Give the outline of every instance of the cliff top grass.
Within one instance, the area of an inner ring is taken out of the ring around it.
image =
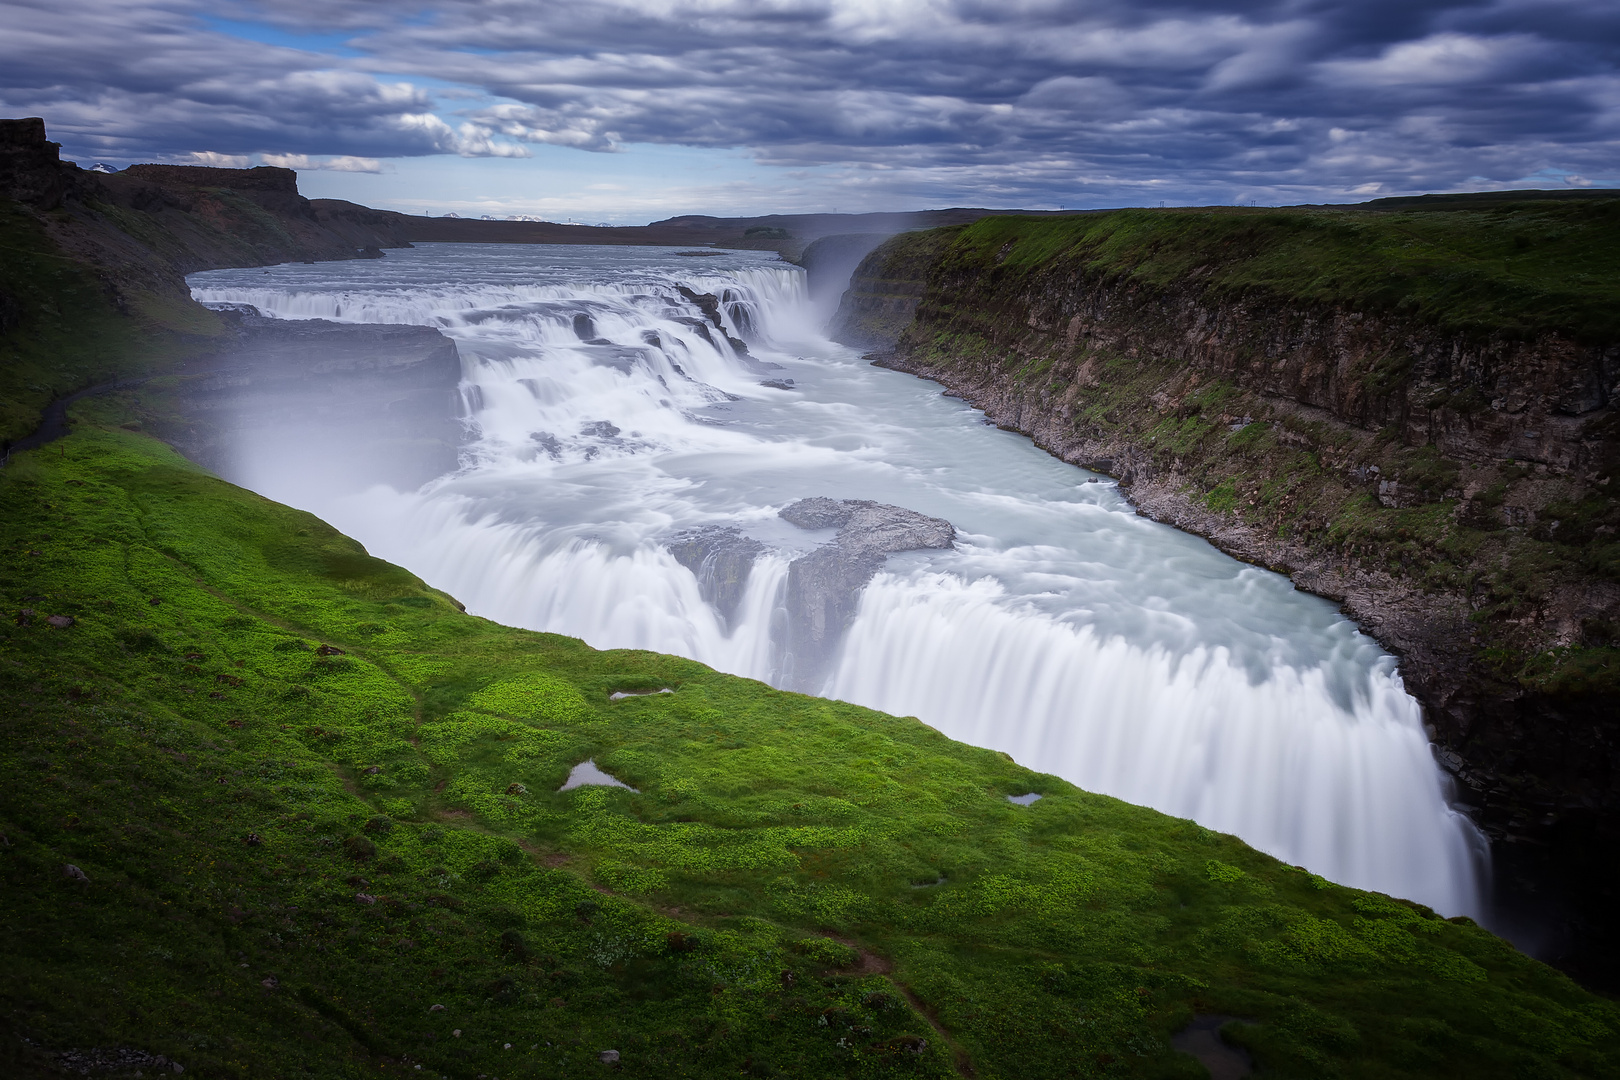
[[[52,399],[102,383],[172,369],[199,353],[221,330],[216,318],[204,308],[147,290],[132,289],[123,298],[130,310],[122,312],[113,300],[111,287],[80,258],[59,249],[34,211],[0,198],[0,439],[8,444],[34,431],[45,407]]]
[[[665,655],[590,649],[574,639],[507,628],[462,613],[453,601],[310,516],[225,484],[123,424],[131,403],[113,396],[80,402],[73,436],[16,458],[0,476],[0,835],[0,938],[8,966],[0,989],[11,1074],[43,1071],[51,1051],[122,1047],[165,1056],[201,1076],[295,1075],[556,1076],[597,1069],[610,1048],[626,1076],[1204,1076],[1168,1039],[1196,1013],[1238,1016],[1226,1032],[1275,1077],[1596,1077],[1620,1070],[1620,1010],[1478,928],[1397,899],[1341,887],[1193,824],[1080,790],[907,719],[776,690]],[[588,759],[636,789],[558,789],[573,766]],[[611,701],[614,691],[674,691]]]
[[[1067,218],[987,217],[960,231],[940,269],[942,273],[964,272],[999,277],[1048,273],[1126,277],[1156,289],[1194,281],[1206,288],[1286,302],[1406,315],[1458,333],[1528,336],[1551,331],[1585,343],[1610,344],[1620,338],[1620,198],[1573,201],[1527,201],[1380,210],[1357,207],[1142,209]]]

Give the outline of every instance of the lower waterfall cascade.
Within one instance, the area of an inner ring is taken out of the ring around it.
[[[435,326],[457,343],[464,373],[459,393],[469,432],[460,469],[405,492],[363,475],[289,468],[272,445],[245,439],[233,450],[225,478],[315,514],[465,603],[469,611],[503,623],[578,637],[595,646],[675,653],[733,673],[921,719],[950,737],[994,749],[1088,789],[1191,819],[1335,881],[1424,902],[1446,915],[1484,916],[1485,838],[1448,800],[1448,786],[1393,658],[1326,601],[1295,590],[1286,578],[1227,557],[1203,540],[1138,516],[1113,481],[1056,460],[923,380],[878,368],[820,335],[802,271],[767,252],[685,252],[666,248],[428,244],[379,259],[202,272],[189,278],[195,299],[216,307],[249,305],[268,318]],[[842,644],[808,684],[784,655],[784,596],[793,560],[831,540],[834,531],[797,528],[777,516],[781,507],[810,496],[870,500],[945,519],[957,528],[954,548],[893,554],[862,592]],[[723,614],[666,545],[685,532],[731,527],[762,544],[733,607]]]

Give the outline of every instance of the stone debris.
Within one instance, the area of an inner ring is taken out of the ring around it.
[[[63,868],[63,873],[65,878],[78,882],[89,883],[91,879],[78,866],[71,864],[65,864]]]
[[[182,1065],[164,1056],[130,1048],[92,1049],[87,1050],[73,1049],[59,1052],[53,1055],[56,1066],[66,1072],[84,1076],[103,1073],[127,1074],[145,1069],[164,1071],[177,1075],[185,1071]]]
[[[75,618],[65,615],[52,615],[45,618],[45,622],[54,628],[61,629],[65,629],[75,625]]]
[[[601,1051],[598,1055],[599,1060],[605,1064],[617,1064],[620,1060],[620,1055],[618,1051],[610,1049]]]

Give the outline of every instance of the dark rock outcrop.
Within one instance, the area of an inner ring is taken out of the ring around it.
[[[60,205],[68,185],[66,172],[60,158],[60,145],[47,139],[43,118],[0,119],[0,196],[43,210],[55,209]]]
[[[899,507],[865,500],[836,500],[818,497],[799,501],[784,508],[779,516],[802,529],[838,528],[835,540],[790,563],[785,598],[787,621],[783,677],[785,684],[811,690],[818,685],[838,644],[857,612],[861,592],[894,552],[950,548],[955,541],[954,527],[948,522]]]
[[[687,300],[697,306],[720,335],[739,356],[748,356],[748,344],[731,335],[727,329],[721,310],[721,298],[713,294],[699,293],[685,286],[677,286],[679,293]]]
[[[711,527],[680,534],[666,544],[678,562],[696,575],[703,599],[714,607],[727,624],[734,618],[737,608],[745,592],[754,561],[765,548],[760,542],[745,536],[735,527]]]

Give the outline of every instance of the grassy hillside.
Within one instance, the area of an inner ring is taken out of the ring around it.
[[[174,369],[207,350],[223,331],[215,315],[201,307],[152,290],[131,290],[120,296],[81,259],[58,248],[35,212],[0,198],[0,439],[8,444],[34,431],[44,408],[54,398],[101,383]]]
[[[212,478],[137,430],[163,408],[162,382],[76,404],[75,433],[0,470],[0,873],[0,1061],[9,1075],[48,1075],[72,1063],[109,1063],[103,1074],[160,1073],[175,1062],[197,1077],[414,1075],[462,1078],[593,1075],[610,1049],[623,1073],[651,1077],[1114,1076],[1198,1078],[1203,1068],[1168,1042],[1195,1013],[1241,1017],[1225,1030],[1274,1077],[1596,1077],[1620,1071],[1620,1010],[1478,928],[1392,898],[1342,888],[1193,824],[1084,792],[906,719],[787,693],[652,653],[593,651],[575,640],[492,625],[315,519]],[[21,432],[51,393],[177,363],[185,327],[117,305],[19,216],[7,226],[5,357],[10,430]],[[589,758],[634,788],[557,789],[574,765]],[[1005,796],[1042,793],[1030,807]]]
[[[1226,1029],[1275,1077],[1600,1076],[1620,1070],[1620,1010],[1479,929],[1398,900],[1339,887],[1192,824],[1092,794],[949,740],[916,721],[778,691],[667,656],[591,650],[575,640],[489,624],[315,519],[212,479],[152,439],[119,427],[131,406],[116,396],[81,403],[77,432],[0,472],[0,724],[8,751],[0,765],[0,933],[8,965],[0,987],[12,1074],[37,1072],[60,1050],[123,1047],[170,1058],[198,1076],[414,1074],[558,1077],[600,1067],[598,1053],[617,1049],[622,1072],[645,1076],[1202,1076],[1167,1040],[1195,1012],[1244,1017]],[[634,788],[557,789],[572,766],[590,757]],[[1005,797],[1032,791],[1045,797],[1028,807]],[[612,691],[674,691],[610,701]]]
[[[1588,343],[1609,344],[1620,338],[1620,200],[1594,202],[1524,201],[1446,210],[1369,211],[1358,208],[1131,210],[1068,219],[984,218],[963,229],[940,268],[944,273],[971,271],[1007,278],[1062,269],[1120,275],[1156,288],[1200,279],[1219,294],[1263,293],[1289,302],[1409,315],[1447,331],[1530,336],[1551,330]]]

